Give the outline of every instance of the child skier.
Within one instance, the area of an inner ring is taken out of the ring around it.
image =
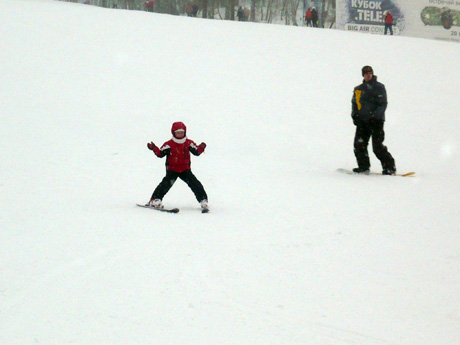
[[[197,157],[205,151],[206,144],[202,142],[198,147],[193,140],[186,138],[186,126],[181,122],[173,123],[171,131],[173,136],[172,139],[166,142],[159,148],[152,142],[147,144],[148,149],[152,150],[157,157],[161,158],[167,155],[166,164],[166,175],[154,191],[149,202],[145,205],[152,207],[162,209],[163,207],[162,200],[164,196],[174,184],[178,177],[184,181],[190,187],[204,212],[208,212],[208,206],[207,195],[201,183],[191,171],[191,165],[190,152]]]

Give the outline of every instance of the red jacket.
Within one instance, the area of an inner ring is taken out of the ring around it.
[[[385,23],[388,24],[392,24],[393,22],[393,18],[390,12],[388,12],[385,18]]]
[[[173,135],[172,139],[164,143],[161,148],[155,147],[153,152],[160,158],[167,156],[166,165],[167,169],[180,173],[191,169],[191,160],[190,153],[198,156],[204,152],[205,148],[201,146],[196,145],[194,141],[187,138],[186,136],[181,139],[174,138],[174,132],[179,129],[183,129],[186,135],[186,126],[181,122],[175,122],[172,127],[171,131]]]

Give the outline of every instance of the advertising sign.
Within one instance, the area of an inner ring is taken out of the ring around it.
[[[456,42],[460,42],[460,0],[337,0],[337,29],[344,30],[375,34],[384,34],[385,26],[385,16],[387,12],[390,12],[393,18],[392,30],[394,35],[421,37]]]

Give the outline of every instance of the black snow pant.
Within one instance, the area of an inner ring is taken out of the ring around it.
[[[383,169],[387,169],[396,170],[395,162],[392,156],[388,151],[387,147],[383,144],[385,135],[384,130],[384,122],[379,121],[375,122],[358,124],[356,127],[356,132],[354,140],[354,152],[359,168],[366,169],[370,169],[370,161],[367,148],[369,143],[370,138],[372,135],[372,144],[374,153],[380,161]]]
[[[391,35],[393,35],[393,33],[392,24],[385,24],[384,35],[387,35],[387,31],[389,30]]]
[[[178,172],[167,170],[166,175],[159,184],[154,191],[150,200],[157,199],[163,200],[162,199],[174,184],[178,177],[186,183],[191,189],[195,195],[198,202],[207,199],[207,195],[202,184],[194,175],[191,170],[187,170],[183,172]]]

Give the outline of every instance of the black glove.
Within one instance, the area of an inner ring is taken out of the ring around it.
[[[358,126],[360,123],[359,119],[357,117],[353,117],[353,124],[356,126]]]
[[[204,151],[207,145],[203,142],[198,146],[198,147]]]

